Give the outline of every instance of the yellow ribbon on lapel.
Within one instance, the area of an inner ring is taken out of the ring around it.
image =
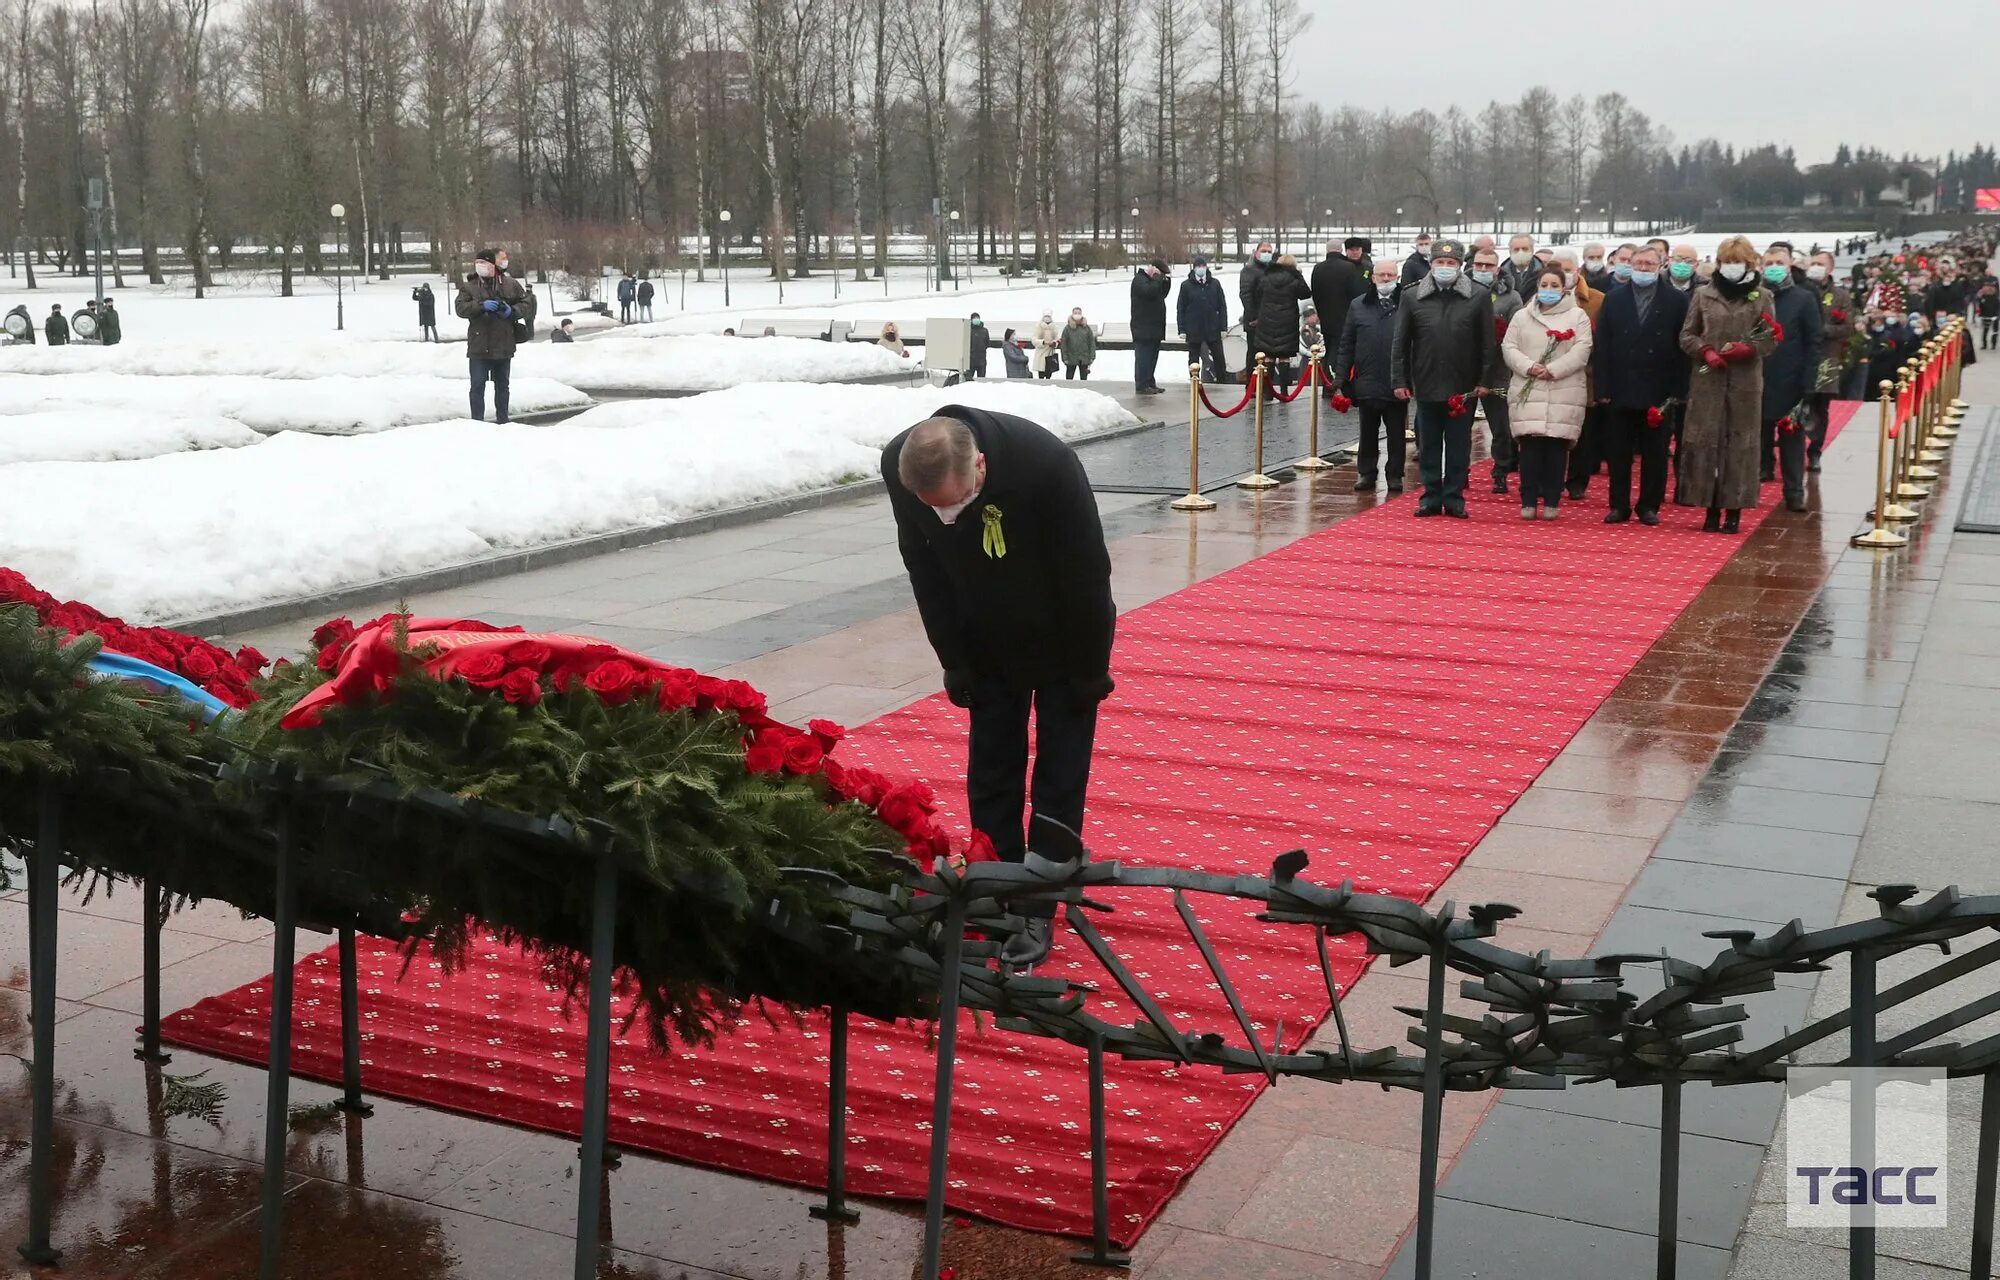
[[[989,558],[1000,559],[1006,555],[1006,542],[1001,522],[1002,518],[1002,511],[995,506],[987,505],[982,512],[983,529],[982,546]]]

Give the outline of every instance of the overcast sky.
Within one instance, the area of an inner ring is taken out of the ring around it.
[[[1441,113],[1454,102],[1474,115],[1494,99],[1513,103],[1532,84],[1545,83],[1561,98],[1617,91],[1670,130],[1678,146],[1709,135],[1742,148],[1768,142],[1793,145],[1803,166],[1830,159],[1839,142],[1928,157],[2000,137],[1989,45],[1992,0],[1918,0],[1898,6],[1849,0],[1733,0],[1720,8],[1612,6],[1566,0],[1510,6],[1447,0],[1405,8],[1359,10],[1327,0],[1300,0],[1313,19],[1294,56],[1294,91],[1325,105],[1408,111],[1426,107]],[[1457,33],[1437,56],[1425,52],[1441,33]],[[1717,56],[1724,11],[1729,39],[1726,56]],[[1927,50],[1922,41],[1934,34],[1942,47]]]

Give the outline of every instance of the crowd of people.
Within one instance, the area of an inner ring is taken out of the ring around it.
[[[1412,422],[1423,491],[1414,514],[1464,518],[1474,417],[1487,423],[1495,494],[1518,486],[1522,519],[1555,520],[1564,501],[1582,499],[1599,471],[1607,472],[1609,523],[1657,524],[1672,481],[1674,502],[1707,510],[1707,529],[1734,533],[1765,482],[1780,478],[1788,508],[1807,510],[1807,475],[1818,470],[1832,399],[1871,398],[1950,316],[1978,316],[1981,348],[2000,346],[2000,284],[1988,269],[1994,244],[1981,232],[1920,250],[1907,244],[1856,259],[1842,281],[1833,249],[1730,237],[1710,256],[1661,238],[1610,245],[1544,246],[1525,233],[1512,236],[1504,253],[1490,235],[1471,243],[1423,234],[1406,260],[1376,262],[1366,236],[1331,244],[1308,278],[1294,258],[1260,242],[1239,271],[1238,302],[1251,364],[1262,356],[1277,392],[1286,391],[1306,353],[1323,346],[1326,397],[1359,413],[1358,491],[1403,491]],[[1197,253],[1179,297],[1177,326],[1206,381],[1231,379],[1221,340],[1229,324],[1224,299],[1207,259]],[[1132,320],[1138,392],[1158,393],[1151,376],[1165,332],[1166,263],[1156,261],[1134,272]],[[1841,251],[1864,256],[1873,241],[1838,241]]]
[[[67,345],[73,338],[93,339],[104,345],[116,345],[122,338],[122,318],[111,299],[89,299],[82,310],[66,316],[61,303],[53,303],[42,324],[41,337],[49,346]],[[25,304],[16,304],[0,322],[0,332],[14,342],[32,346],[37,341],[35,321]],[[88,317],[87,323],[77,323],[79,317]]]

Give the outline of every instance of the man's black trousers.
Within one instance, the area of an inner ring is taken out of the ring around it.
[[[973,827],[987,835],[1001,860],[1021,862],[1026,854],[1025,806],[1029,798],[1029,727],[1031,702],[1035,721],[1035,753],[1031,792],[1034,811],[1081,832],[1097,715],[1097,703],[1052,688],[1030,692],[982,683],[975,685],[972,702],[967,786]],[[1024,905],[1023,914],[1053,915],[1052,904],[1037,909]]]

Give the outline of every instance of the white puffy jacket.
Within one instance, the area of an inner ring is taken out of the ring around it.
[[[1512,435],[1550,437],[1574,443],[1581,435],[1589,399],[1589,362],[1592,345],[1591,317],[1568,293],[1554,309],[1545,311],[1533,300],[1513,314],[1500,351],[1512,375],[1509,388],[1509,423]],[[1571,331],[1575,336],[1560,343],[1555,353],[1545,359],[1552,331]],[[1544,363],[1554,376],[1553,382],[1529,377],[1527,371],[1535,363]]]

